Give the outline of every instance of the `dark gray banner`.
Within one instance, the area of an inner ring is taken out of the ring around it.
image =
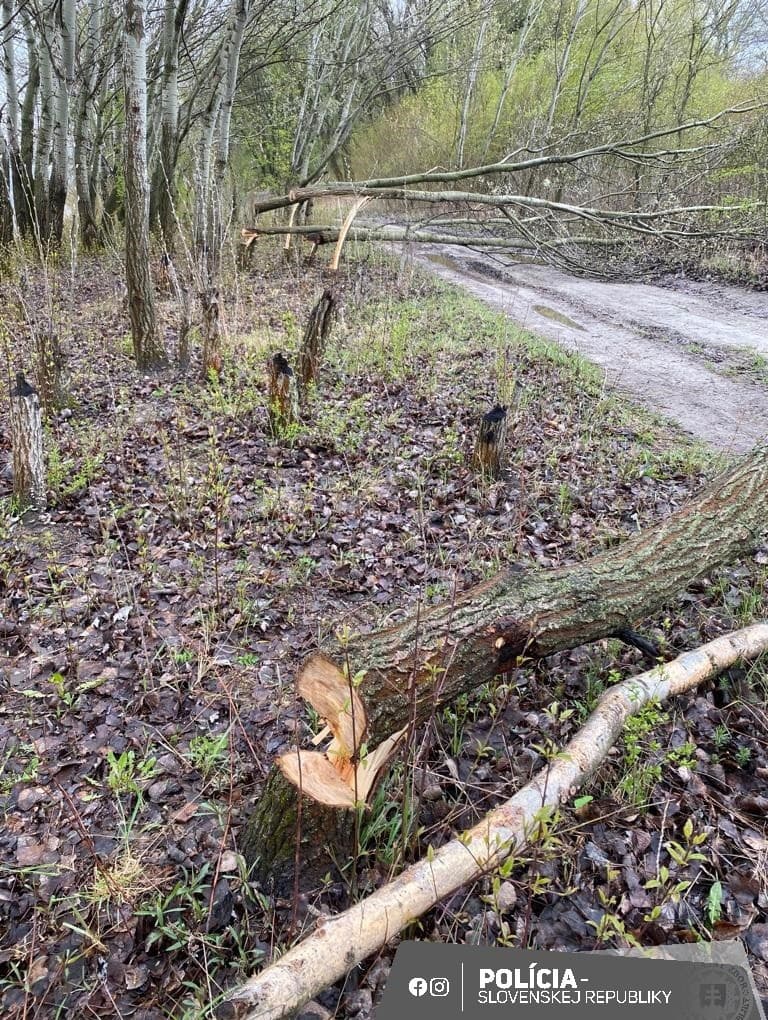
[[[741,946],[733,943],[727,953],[674,946],[676,959],[663,958],[665,946],[651,952],[656,958],[596,953],[557,953],[409,942],[399,947],[378,1014],[379,1020],[404,1020],[417,1015],[422,1020],[450,1020],[454,1017],[494,1017],[519,1015],[538,1020],[612,1020],[620,1014],[623,1020],[641,1020],[651,1013],[656,1020],[764,1020]],[[680,959],[680,951],[704,962]]]

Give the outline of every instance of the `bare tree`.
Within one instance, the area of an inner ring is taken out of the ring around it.
[[[123,76],[124,83],[125,137],[125,238],[126,280],[129,312],[135,357],[139,368],[148,369],[160,367],[167,361],[157,330],[149,256],[149,188],[146,139],[147,115],[147,93],[146,70],[147,53],[146,0],[125,0]]]

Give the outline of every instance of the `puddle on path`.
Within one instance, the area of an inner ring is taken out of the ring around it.
[[[559,323],[573,329],[585,332],[585,328],[564,314],[554,309],[544,305],[533,305],[533,310],[540,315],[546,318]]]

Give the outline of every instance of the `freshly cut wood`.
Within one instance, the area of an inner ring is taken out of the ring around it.
[[[361,210],[371,199],[368,197],[361,197],[356,200],[345,218],[339,233],[337,241],[331,261],[329,265],[329,270],[333,272],[338,271],[341,256],[344,244],[350,229],[356,217]]]
[[[268,411],[270,423],[273,432],[278,436],[285,427],[296,422],[299,416],[299,407],[296,377],[289,363],[282,353],[276,353],[269,361],[267,366],[268,378]]]
[[[768,529],[768,447],[760,446],[732,467],[669,518],[584,562],[549,570],[506,569],[444,604],[418,611],[395,628],[355,636],[342,647],[330,644],[323,652],[333,663],[348,663],[353,673],[365,673],[359,692],[367,712],[369,741],[374,747],[405,726],[422,724],[441,705],[515,667],[522,660],[538,658],[620,632],[654,612],[698,578],[752,550]],[[299,838],[302,879],[310,883],[333,867],[334,854],[324,850],[330,838],[327,814],[318,820],[306,795],[300,800],[279,769],[272,769],[244,834],[243,848],[260,882],[290,890]]]
[[[319,744],[330,733],[333,738],[324,753],[300,750],[287,753],[278,758],[278,767],[289,782],[317,803],[332,807],[349,809],[365,804],[381,769],[391,757],[407,730],[402,729],[388,738],[373,751],[365,747],[367,724],[365,708],[353,683],[329,660],[317,654],[309,660],[299,676],[298,692],[328,724],[312,743]]]
[[[491,410],[484,414],[481,420],[479,434],[473,457],[474,465],[483,475],[496,478],[500,474],[504,464],[507,429],[507,408],[497,404]]]
[[[740,660],[753,658],[768,651],[768,624],[761,623],[717,639],[666,664],[614,686],[603,695],[591,717],[562,751],[526,785],[472,828],[436,851],[431,857],[407,868],[399,877],[343,913],[324,921],[311,935],[241,987],[230,997],[242,1020],[278,1020],[295,1012],[315,995],[348,973],[355,965],[377,951],[403,929],[445,897],[487,873],[512,854],[520,854],[532,840],[542,809],[553,808],[572,796],[588,776],[597,769],[621,733],[627,719],[650,703],[661,703],[673,696],[685,693]]]
[[[306,393],[308,387],[317,380],[319,369],[336,309],[336,300],[332,292],[326,289],[312,310],[303,338],[299,353],[298,364],[298,374],[302,393]]]
[[[14,498],[20,509],[31,508],[44,511],[46,504],[46,493],[42,419],[40,403],[37,390],[27,382],[22,372],[17,372],[15,385],[11,392],[10,408],[11,414],[12,451]]]

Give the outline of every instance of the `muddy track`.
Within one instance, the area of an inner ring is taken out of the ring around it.
[[[450,245],[417,252],[416,258],[439,276],[461,286],[527,328],[585,356],[605,370],[608,385],[629,395],[634,401],[677,422],[694,437],[726,452],[745,452],[768,435],[768,295],[714,284],[675,280],[664,286],[640,283],[612,283],[579,278],[547,266],[501,263],[498,257],[485,256]]]

